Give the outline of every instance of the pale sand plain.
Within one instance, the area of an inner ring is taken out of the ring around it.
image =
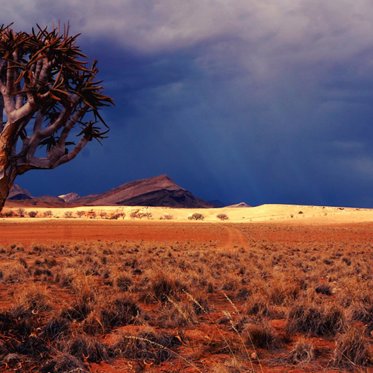
[[[85,220],[90,219],[90,213],[95,212],[94,220],[100,220],[102,212],[108,214],[120,213],[125,215],[117,220],[156,221],[190,222],[195,220],[190,218],[195,214],[201,214],[204,218],[198,222],[218,223],[223,222],[238,223],[263,222],[282,222],[299,224],[303,222],[309,224],[333,224],[373,222],[373,209],[323,206],[295,205],[269,204],[266,204],[254,207],[234,207],[189,209],[188,208],[151,207],[137,206],[84,206],[69,208],[24,207],[25,217],[21,218],[12,218],[11,220],[31,221],[40,220],[46,211],[52,212],[52,218],[65,219],[80,219]],[[37,218],[29,218],[28,215],[31,210],[37,212]],[[143,214],[144,215],[141,219],[132,217],[133,213]],[[18,211],[17,207],[5,208],[4,211],[9,210]],[[218,216],[224,215],[228,218],[224,221]],[[78,218],[78,212],[85,212],[82,216]],[[67,217],[70,212],[72,217]],[[9,221],[7,217],[2,219]]]

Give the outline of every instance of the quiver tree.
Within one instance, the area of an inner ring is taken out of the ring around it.
[[[70,36],[68,28],[61,31],[56,28],[51,29],[38,27],[30,33],[14,31],[11,26],[0,26],[0,200],[0,212],[3,206],[16,177],[32,169],[52,169],[71,160],[93,139],[102,140],[108,131],[107,125],[99,113],[100,109],[113,103],[110,97],[103,95],[101,82],[96,81],[97,69],[95,61],[90,67],[86,57],[75,43],[78,35]]]

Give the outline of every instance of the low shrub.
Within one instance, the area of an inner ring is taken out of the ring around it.
[[[53,215],[52,211],[48,210],[43,212],[43,217],[46,218],[51,218]]]
[[[135,210],[130,213],[130,217],[136,219],[148,218],[149,220],[152,216],[152,214],[151,212],[136,210]]]
[[[204,220],[204,218],[203,214],[199,213],[194,213],[187,218],[190,220]]]
[[[97,217],[97,213],[92,209],[88,211],[87,211],[85,215],[86,216],[90,219],[95,219]]]
[[[77,211],[76,214],[79,218],[83,218],[81,217],[85,216],[86,212],[81,210],[79,211]]]
[[[113,213],[110,215],[110,219],[115,220],[117,220],[121,218],[124,219],[126,215],[124,214],[126,213],[120,212],[115,212],[117,213]]]
[[[16,213],[12,210],[3,210],[0,214],[1,217],[9,218],[18,216],[17,213]]]
[[[25,209],[23,208],[19,208],[17,211],[18,218],[19,217],[25,217],[26,213]]]

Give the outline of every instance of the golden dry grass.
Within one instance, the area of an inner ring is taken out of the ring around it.
[[[163,240],[159,234],[152,240],[129,240],[61,243],[5,244],[0,247],[0,371],[45,372],[79,371],[84,372],[242,372],[327,371],[361,371],[372,364],[373,296],[373,246],[372,225],[337,225],[327,226],[272,224],[235,225],[223,223],[228,235],[236,235],[235,239],[205,242],[189,240],[184,232],[183,239]],[[179,230],[193,229],[191,223],[183,225],[166,223],[175,238]]]

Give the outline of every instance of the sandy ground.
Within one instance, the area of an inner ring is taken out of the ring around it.
[[[373,209],[350,208],[292,205],[263,205],[258,207],[199,209],[181,209],[158,207],[99,207],[55,208],[24,208],[24,218],[0,218],[0,243],[29,243],[63,241],[86,241],[103,240],[120,241],[124,240],[147,241],[167,241],[216,242],[223,246],[234,244],[243,246],[247,240],[243,238],[240,230],[234,227],[238,224],[273,226],[285,224],[290,230],[292,226],[304,226],[304,229],[297,230],[300,235],[299,239],[303,239],[302,235],[309,235],[306,227],[313,226],[313,232],[319,226],[355,226],[353,235],[359,234],[364,243],[373,238],[370,234],[373,230]],[[115,220],[100,217],[104,211],[108,216],[117,213],[121,213],[125,216]],[[323,239],[326,233],[330,239],[335,239],[334,235],[335,229],[329,228],[322,231]],[[204,219],[197,221],[189,219],[195,213],[203,214]],[[339,227],[337,230],[339,235],[350,234],[347,228]],[[131,217],[132,212],[149,215],[140,219]],[[52,211],[53,218],[42,218],[45,211]],[[38,213],[36,218],[28,218],[29,211],[34,211]],[[268,240],[274,230],[269,229],[266,233]],[[217,217],[222,214],[229,218],[223,221]],[[85,215],[78,218],[78,213],[83,211]],[[94,210],[95,218],[89,218]],[[287,239],[287,229],[284,236],[283,240]],[[71,214],[72,218],[66,218],[66,214]],[[281,240],[280,236],[276,235],[276,240]]]
[[[204,255],[215,252],[215,260],[207,266],[223,267],[224,276],[237,282],[241,279],[238,274],[241,267],[249,268],[255,258],[262,260],[259,264],[276,279],[281,279],[281,270],[297,269],[299,275],[323,283],[333,267],[351,272],[348,278],[361,278],[352,269],[365,269],[364,264],[370,262],[373,245],[373,210],[330,207],[272,205],[264,205],[252,208],[185,209],[130,207],[98,207],[94,209],[98,218],[65,218],[65,212],[86,211],[88,216],[92,207],[65,209],[26,208],[24,212],[35,211],[41,214],[47,210],[52,210],[53,218],[0,218],[0,248],[3,252],[0,262],[5,272],[10,268],[20,269],[22,259],[28,264],[27,281],[19,282],[0,283],[0,310],[10,308],[13,296],[27,290],[28,285],[40,284],[41,279],[32,274],[37,263],[43,263],[48,255],[54,255],[61,268],[67,259],[77,263],[81,254],[66,256],[64,250],[55,251],[61,243],[66,247],[99,247],[96,260],[101,260],[101,248],[112,247],[113,255],[108,262],[113,269],[117,263],[126,261],[116,254],[114,241],[120,243],[119,247],[138,248],[137,260],[147,270],[145,259],[154,251],[151,266],[157,261],[163,261],[162,266],[170,260],[166,255],[165,247],[176,257],[190,263],[190,268],[201,266]],[[229,305],[223,295],[218,292],[212,294],[203,293],[214,311],[206,318],[203,314],[196,325],[184,329],[189,342],[177,351],[186,356],[196,349],[205,367],[228,359],[229,355],[212,352],[202,354],[207,338],[213,335],[217,343],[221,342],[221,334],[216,330],[227,330],[218,321]],[[259,350],[264,367],[256,371],[271,372],[342,372],[343,370],[325,368],[334,345],[334,340],[314,338],[313,343],[329,350],[328,355],[319,359],[308,366],[281,366],[281,360],[276,364],[265,362],[288,353],[294,344],[289,344],[282,350],[271,351]],[[117,359],[109,363],[91,364],[91,371],[95,373],[129,372],[128,364],[136,364],[132,361]],[[196,371],[185,366],[184,360],[175,358],[165,365],[149,367],[146,371],[157,373],[169,371],[192,372]],[[60,298],[71,301],[75,298],[54,280],[48,279],[43,284],[48,293],[59,294]],[[351,258],[353,265],[348,266],[337,256],[333,257],[336,266],[330,267],[324,260],[339,252]],[[267,320],[279,335],[283,335],[286,319]],[[99,214],[103,211],[109,213],[124,212],[126,216],[117,220],[100,219]],[[150,213],[151,217],[139,219],[129,217],[136,210],[142,213]],[[204,214],[204,221],[192,221],[187,218],[194,213]],[[247,314],[245,302],[237,303],[241,310],[236,315]],[[304,261],[312,255],[319,257],[317,265]],[[247,248],[256,255],[249,257],[249,262],[239,262],[246,257]],[[284,256],[283,267],[273,264],[273,260]],[[242,285],[238,285],[228,295],[233,298]],[[152,306],[139,302],[140,306],[148,313]],[[226,214],[229,219],[221,222],[217,214]],[[123,332],[131,332],[132,325],[122,327]],[[299,272],[314,265],[312,273]],[[172,220],[160,220],[166,214],[172,215]],[[52,267],[52,273],[57,276],[59,268]],[[106,287],[95,287],[97,291],[108,291]],[[255,282],[250,291],[257,291],[258,287]],[[188,278],[198,275],[193,269]],[[166,312],[161,307],[153,312]],[[132,248],[124,252],[132,256]],[[180,271],[179,267],[168,267],[173,270]],[[236,256],[240,258],[237,263],[233,260]],[[289,252],[296,255],[287,257]],[[329,301],[334,302],[334,294]],[[369,341],[369,349],[373,348]],[[66,267],[64,271],[72,270]]]
[[[48,244],[53,243],[95,241],[128,242],[149,242],[170,244],[184,242],[197,245],[213,245],[228,250],[237,247],[248,247],[252,243],[258,240],[262,242],[275,242],[287,244],[301,242],[308,242],[312,244],[319,242],[351,242],[365,244],[373,242],[373,222],[330,224],[306,224],[303,220],[301,225],[292,220],[290,224],[283,222],[265,222],[244,224],[195,222],[149,221],[138,220],[134,221],[88,220],[70,219],[52,219],[48,221],[44,219],[3,219],[0,223],[0,244]]]
[[[135,212],[142,214],[149,214],[149,217],[144,217],[140,220],[146,221],[153,221],[166,220],[176,222],[189,222],[192,215],[196,213],[202,214],[204,218],[202,222],[221,222],[218,216],[222,214],[229,218],[223,222],[239,223],[260,222],[281,222],[292,223],[290,222],[313,224],[333,224],[350,223],[373,222],[373,209],[318,206],[292,205],[278,205],[268,204],[255,207],[233,207],[202,209],[182,209],[162,207],[142,207],[102,206],[94,207],[86,206],[71,208],[42,208],[30,207],[24,208],[26,217],[30,211],[38,212],[38,221],[45,211],[51,211],[54,218],[65,219],[67,213],[71,213],[74,219],[77,219],[77,212],[84,212],[84,216],[79,220],[87,220],[90,213],[94,212],[96,215],[95,219],[100,219],[100,214],[104,213],[108,214],[120,213],[124,213],[125,217],[118,220],[128,221],[139,220],[130,216]],[[36,219],[22,218],[22,221]],[[19,208],[12,208],[16,212]],[[4,211],[9,210],[7,207]]]

